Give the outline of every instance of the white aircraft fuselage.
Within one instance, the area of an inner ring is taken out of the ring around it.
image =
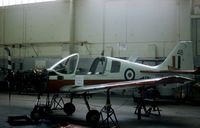
[[[93,62],[90,68],[89,72],[83,75],[79,75],[78,70],[79,58],[79,54],[77,53],[68,56],[64,58],[52,66],[48,69],[49,73],[48,90],[52,92],[59,91],[66,91],[70,88],[68,87],[80,86],[84,86],[98,84],[114,82],[121,81],[136,80],[141,79],[145,79],[157,77],[160,77],[164,75],[166,76],[166,74],[158,73],[157,74],[147,73],[141,72],[145,70],[150,71],[157,71],[175,69],[182,70],[193,69],[192,44],[190,41],[185,41],[177,44],[177,45],[172,51],[163,63],[157,66],[150,66],[138,63],[112,57],[102,56],[104,57],[97,57]]]

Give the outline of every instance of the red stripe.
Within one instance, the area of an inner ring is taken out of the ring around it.
[[[66,86],[75,85],[75,80],[49,80],[48,83],[48,91],[51,92],[59,92],[61,87]],[[122,80],[84,80],[84,85],[86,86],[90,85],[101,84],[115,82],[124,81]]]

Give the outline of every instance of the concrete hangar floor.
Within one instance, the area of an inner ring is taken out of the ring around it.
[[[140,120],[137,119],[137,115],[133,114],[137,105],[133,103],[133,99],[130,97],[111,97],[112,106],[115,111],[119,124],[120,128],[144,128],[142,127],[151,128],[169,128],[167,127],[174,128],[200,128],[200,106],[184,105],[183,104],[175,105],[169,104],[161,105],[158,107],[162,110],[161,112],[161,116],[156,116],[144,117]],[[54,117],[49,120],[44,120],[39,123],[30,125],[23,125],[13,126],[8,123],[8,116],[14,116],[29,115],[33,108],[33,107],[37,101],[36,95],[20,95],[14,94],[11,96],[11,100],[9,103],[9,95],[1,92],[0,97],[0,128],[59,128],[60,124],[66,123],[71,128],[89,128],[85,120],[85,116],[87,111],[85,104],[82,98],[77,98],[73,101],[76,107],[76,112],[72,116],[68,118],[64,113],[65,112],[59,111],[55,112]],[[106,101],[106,97],[102,95],[98,96],[95,96],[89,99],[89,102],[92,108],[99,110],[104,106]],[[43,95],[42,98],[46,98]]]

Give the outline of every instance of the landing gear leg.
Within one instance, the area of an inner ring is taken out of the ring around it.
[[[110,94],[110,89],[108,89],[107,92],[107,98],[106,105],[101,109],[100,113],[102,120],[100,128],[101,127],[105,127],[107,128],[115,126],[115,127],[120,128],[118,122],[116,115],[113,108],[111,107]],[[111,122],[113,124],[110,124],[110,120]]]
[[[84,100],[88,110],[88,113],[86,115],[86,119],[89,124],[93,126],[96,126],[99,121],[100,117],[100,115],[99,111],[95,110],[91,110],[87,99],[87,95],[85,93],[84,95]]]

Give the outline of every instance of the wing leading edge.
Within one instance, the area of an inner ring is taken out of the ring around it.
[[[147,79],[128,81],[117,82],[101,84],[85,86],[80,87],[72,88],[66,91],[70,93],[77,93],[94,92],[99,92],[104,91],[108,89],[126,88],[142,87],[145,86],[154,86],[162,84],[179,83],[183,83],[189,81],[193,81],[193,79],[185,77],[179,76],[166,76],[168,77],[163,77],[157,78]]]

